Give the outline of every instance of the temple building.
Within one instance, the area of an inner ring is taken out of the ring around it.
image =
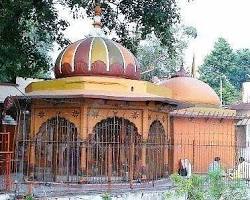
[[[30,127],[25,138],[30,141],[26,153],[27,161],[21,166],[27,166],[29,179],[37,181],[57,181],[80,182],[85,183],[131,181],[139,179],[155,180],[163,178],[178,170],[180,159],[189,159],[195,173],[206,173],[210,162],[216,157],[220,157],[225,168],[232,168],[235,163],[235,111],[221,108],[219,98],[210,86],[199,80],[189,76],[182,67],[171,79],[162,80],[157,84],[140,80],[140,70],[138,62],[131,52],[114,41],[99,37],[90,37],[71,44],[62,51],[57,59],[55,67],[55,75],[56,79],[31,83],[26,89],[26,98],[30,99]]]
[[[193,168],[194,173],[206,173],[210,162],[216,157],[220,157],[225,167],[230,168],[235,164],[235,127],[234,111],[220,108],[220,100],[211,87],[199,80],[188,76],[183,67],[172,78],[161,80],[158,84],[140,80],[140,65],[134,55],[127,49],[120,44],[97,34],[75,42],[66,47],[59,55],[56,61],[54,71],[56,79],[33,82],[26,87],[25,94],[15,99],[15,104],[20,110],[15,117],[18,123],[13,141],[15,148],[14,156],[15,166],[15,171],[23,174],[25,180],[43,182],[112,183],[123,182],[132,182],[140,180],[155,180],[162,179],[177,171],[179,159],[189,159]],[[100,21],[96,20],[94,24],[99,31]],[[100,8],[96,7],[96,16],[100,16]]]
[[[227,169],[233,167],[235,163],[235,117],[236,113],[235,110],[225,109],[220,107],[220,99],[213,89],[207,84],[199,80],[188,75],[182,66],[181,68],[171,79],[163,80],[158,84],[172,91],[172,97],[177,100],[185,103],[192,104],[192,106],[188,108],[176,110],[170,113],[170,132],[171,144],[173,147],[170,155],[171,169],[176,172],[179,167],[179,160],[187,158],[191,162],[194,173],[207,173],[209,164],[212,162],[215,157],[220,157],[223,167]]]
[[[170,140],[169,111],[186,104],[173,99],[171,90],[164,87],[140,80],[140,70],[138,62],[131,52],[116,42],[102,37],[88,37],[70,45],[59,54],[55,67],[55,75],[56,79],[31,83],[26,89],[26,98],[30,99],[30,130],[25,137],[31,142],[26,150],[28,159],[26,164],[29,170],[28,178],[39,181],[76,181],[91,182],[93,177],[98,177],[100,181],[117,181],[123,179],[132,180],[145,176],[156,179],[166,176],[168,168],[168,149],[167,144]]]

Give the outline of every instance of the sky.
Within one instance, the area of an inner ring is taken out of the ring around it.
[[[233,48],[250,48],[250,28],[249,24],[250,14],[249,10],[250,8],[250,0],[194,0],[190,2],[187,0],[179,0],[178,2],[181,9],[182,24],[194,26],[197,30],[198,34],[197,38],[190,43],[185,55],[185,65],[191,66],[193,54],[195,54],[196,61],[196,65],[202,64],[203,60],[213,47],[215,41],[220,37],[224,37],[230,43]],[[65,34],[72,42],[83,38],[91,32],[92,22],[90,19],[78,19],[74,20],[69,10],[59,7],[59,14],[70,22],[70,26],[66,29]],[[56,47],[54,52],[52,54],[53,60],[55,60],[59,52]]]
[[[192,57],[193,51],[195,54],[197,64],[201,64],[205,56],[210,52],[213,47],[215,41],[220,37],[224,37],[230,44],[234,48],[250,48],[250,28],[249,24],[250,14],[249,10],[250,8],[250,0],[194,0],[188,3],[187,0],[180,0],[182,18],[185,25],[191,25],[197,28],[198,33],[198,37],[190,44],[188,49],[186,53],[186,61],[188,65],[192,61]]]

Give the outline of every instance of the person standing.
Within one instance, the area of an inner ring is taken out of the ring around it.
[[[192,167],[190,161],[188,159],[184,159],[184,164],[187,171],[187,178],[190,178],[192,173]]]
[[[190,161],[187,159],[181,159],[179,165],[179,167],[178,174],[184,177],[190,178],[191,177],[192,169]]]
[[[208,172],[210,172],[222,170],[222,167],[220,161],[220,157],[215,157],[213,162],[209,164]]]
[[[233,176],[235,178],[244,179],[249,180],[250,178],[250,163],[246,162],[244,158],[242,157],[239,158],[239,163],[236,170],[234,171]]]

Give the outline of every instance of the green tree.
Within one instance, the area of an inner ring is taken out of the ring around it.
[[[222,80],[222,84],[223,102],[225,104],[229,104],[239,100],[240,96],[240,92],[235,83],[239,81],[234,77],[239,69],[240,68],[236,65],[235,58],[235,54],[229,43],[223,38],[219,38],[210,54],[205,58],[204,63],[200,67],[199,71],[201,80],[207,83],[215,90],[218,95],[220,94],[220,80]]]
[[[230,79],[234,86],[239,90],[241,89],[243,81],[244,82],[250,80],[250,49],[241,49],[235,51],[235,66],[233,70],[232,69],[233,76],[230,76]]]
[[[51,60],[47,53],[51,50],[53,42],[58,42],[62,47],[70,42],[64,38],[63,31],[67,26],[67,22],[59,18],[58,12],[55,5],[59,4],[72,9],[74,17],[81,17],[80,9],[87,13],[87,16],[93,16],[94,7],[96,2],[100,4],[103,9],[103,15],[102,20],[105,31],[109,33],[113,32],[117,35],[116,39],[135,53],[136,47],[141,40],[145,39],[147,35],[154,33],[161,43],[168,48],[169,55],[173,55],[175,51],[174,45],[175,39],[174,34],[171,29],[173,25],[179,23],[179,10],[175,1],[171,0],[141,1],[143,0],[101,0],[97,1],[91,0],[60,0],[56,1],[50,0],[46,1],[42,0],[19,0],[15,1],[11,0],[0,1],[0,66],[1,72],[0,81],[13,81],[16,76],[31,77],[36,77],[45,73],[51,66]]]
[[[48,53],[52,47],[52,43],[55,41],[62,45],[68,44],[63,38],[62,32],[68,23],[58,18],[58,14],[54,6],[53,1],[47,1],[39,0],[35,1],[29,0],[21,0],[15,1],[9,0],[5,0],[0,2],[0,69],[1,77],[0,81],[14,81],[16,76],[31,77],[36,77],[47,72],[50,66],[50,60]]]
[[[176,40],[174,44],[175,52],[174,56],[170,56],[167,47],[162,45],[159,39],[153,35],[151,35],[144,41],[139,45],[137,52],[137,58],[140,63],[142,72],[147,72],[144,74],[142,74],[142,79],[147,80],[151,80],[155,76],[161,78],[165,77],[169,77],[174,72],[182,65],[183,61],[184,51],[187,47],[190,40],[197,37],[197,30],[193,27],[187,27],[183,25],[181,26],[176,26],[173,30],[176,36]]]
[[[159,39],[163,45],[167,46],[170,54],[173,54],[175,50],[173,44],[175,40],[174,34],[172,31],[172,26],[179,23],[180,19],[179,9],[175,0],[156,0],[152,1],[136,0],[97,0],[93,1],[81,0],[65,0],[70,7],[75,11],[79,10],[81,7],[86,9],[88,16],[93,16],[94,9],[95,3],[100,4],[103,9],[102,19],[103,27],[106,32],[114,32],[118,36],[117,40],[128,48],[134,53],[136,53],[136,48],[141,40],[145,40],[148,34],[154,33]]]

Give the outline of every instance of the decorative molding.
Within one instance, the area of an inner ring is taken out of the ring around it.
[[[134,111],[131,113],[131,117],[134,119],[137,119],[139,116],[140,115],[138,111]]]
[[[78,110],[73,110],[72,113],[73,118],[74,117],[78,117],[80,113]]]
[[[165,122],[166,118],[165,120],[165,116],[162,116],[162,122]]]
[[[117,107],[122,108],[124,109],[125,107],[123,106],[126,106],[127,109],[128,105],[130,107],[134,107],[132,106],[131,106],[129,102],[127,101],[122,101],[118,103],[114,103],[110,104],[112,107],[116,107],[117,109]]]
[[[171,105],[162,104],[162,106],[161,104],[159,108],[158,106],[158,111],[161,112],[171,112],[175,110],[175,107]]]
[[[148,116],[148,120],[151,120],[152,119],[152,115],[150,113]]]
[[[90,109],[87,114],[89,116],[94,118],[98,118],[99,116],[99,110],[97,109]]]
[[[39,111],[38,114],[39,117],[41,118],[45,117],[45,115],[44,111]]]
[[[113,110],[113,115],[116,116],[117,116],[118,112],[117,110]]]

